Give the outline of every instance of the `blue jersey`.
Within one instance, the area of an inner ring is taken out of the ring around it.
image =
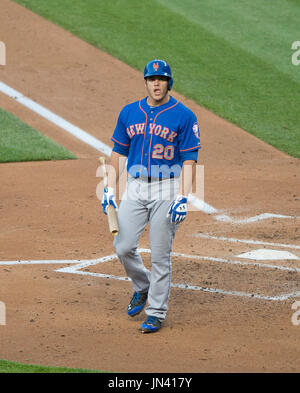
[[[179,177],[183,161],[190,159],[197,161],[197,155],[198,151],[201,147],[199,129],[196,116],[191,110],[177,100],[171,97],[167,103],[157,107],[150,107],[147,103],[147,97],[125,106],[120,113],[112,138],[114,145],[113,150],[128,157],[127,168],[128,173],[135,177],[149,177],[160,178]]]

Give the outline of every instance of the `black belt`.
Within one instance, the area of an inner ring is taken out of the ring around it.
[[[174,176],[173,176],[166,178],[161,178],[147,177],[149,178],[137,176],[136,179],[140,178],[141,179],[147,181],[149,182],[147,183],[155,182],[159,181],[160,182],[164,180],[173,179],[174,179]]]
[[[154,181],[161,181],[165,179],[161,178],[156,178],[148,177],[148,183],[150,183]]]

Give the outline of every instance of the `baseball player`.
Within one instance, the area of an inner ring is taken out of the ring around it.
[[[147,317],[140,327],[142,333],[158,332],[167,316],[171,277],[171,255],[172,244],[178,224],[187,217],[187,196],[189,191],[179,195],[182,169],[186,165],[194,166],[197,161],[198,151],[200,147],[200,136],[196,117],[193,112],[169,94],[173,84],[173,80],[170,67],[164,60],[152,60],[145,66],[144,73],[145,86],[148,95],[144,98],[125,106],[120,113],[112,138],[114,145],[108,170],[108,185],[104,190],[102,201],[103,211],[106,215],[106,208],[111,203],[118,211],[119,233],[115,238],[114,245],[117,254],[127,274],[131,278],[134,293],[127,309],[128,315],[132,317],[140,313],[148,302],[145,312]],[[137,250],[140,236],[147,224],[149,224],[149,241],[151,252],[151,272],[146,268]],[[125,192],[118,209],[114,192],[120,176],[119,160],[127,156],[127,165],[128,179]],[[192,184],[187,184],[186,189],[190,188]]]

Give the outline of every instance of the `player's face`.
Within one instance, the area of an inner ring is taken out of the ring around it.
[[[168,102],[169,98],[168,89],[168,78],[164,76],[151,76],[146,79],[145,83],[149,96],[148,100],[148,104],[151,106],[158,106]]]

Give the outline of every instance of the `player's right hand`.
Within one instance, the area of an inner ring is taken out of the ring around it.
[[[179,224],[181,222],[185,220],[187,213],[187,197],[186,197],[182,195],[178,195],[171,205],[167,214],[167,218],[169,215],[171,223],[175,224]]]
[[[104,193],[101,202],[104,214],[107,214],[107,209],[108,205],[112,205],[117,211],[118,207],[115,199],[114,190],[112,187],[105,187],[104,189]]]

